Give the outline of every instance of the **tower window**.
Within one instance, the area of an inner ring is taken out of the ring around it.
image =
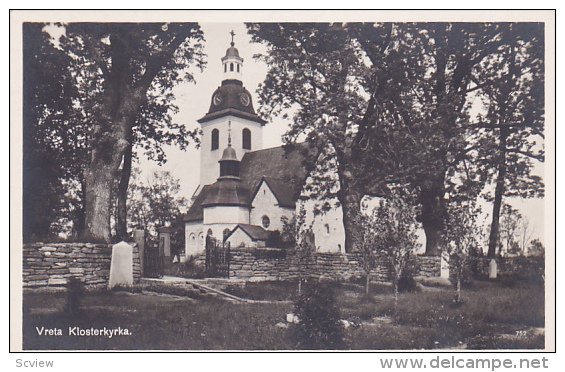
[[[242,131],[242,148],[247,150],[251,150],[251,132],[248,128],[244,128]]]
[[[227,64],[224,64],[224,72],[227,72]]]
[[[213,129],[211,135],[211,150],[217,150],[219,147],[219,130],[217,129]]]
[[[230,63],[230,71],[233,72],[234,70],[234,64],[232,63]]]
[[[268,216],[264,215],[262,218],[262,225],[266,230],[270,225],[270,220]]]
[[[236,64],[237,68],[237,71],[239,74],[240,70],[240,65],[238,64]]]

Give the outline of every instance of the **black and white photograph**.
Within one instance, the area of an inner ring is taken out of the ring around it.
[[[274,11],[21,11],[11,12],[11,162],[12,166],[10,259],[11,351],[554,351],[555,342],[555,10],[511,11]]]

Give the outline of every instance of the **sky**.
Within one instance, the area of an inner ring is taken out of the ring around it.
[[[193,70],[196,83],[186,83],[180,84],[173,90],[179,110],[175,118],[177,122],[185,124],[190,131],[200,125],[196,121],[207,113],[212,95],[216,88],[221,85],[222,75],[221,59],[225,54],[231,40],[230,31],[235,31],[235,45],[238,49],[240,56],[244,59],[242,77],[244,86],[250,91],[256,112],[258,108],[258,99],[257,90],[267,74],[267,67],[265,63],[252,58],[254,54],[265,52],[265,47],[260,44],[252,43],[243,23],[200,23],[205,36],[204,51],[207,56],[207,67],[201,72],[197,69]],[[189,200],[198,186],[200,170],[199,151],[194,144],[190,144],[185,152],[169,145],[165,149],[168,161],[165,165],[159,166],[154,162],[147,160],[140,154],[142,174],[147,176],[154,170],[165,170],[170,171],[172,175],[180,180],[181,186],[181,194]],[[506,201],[519,210],[530,222],[533,238],[538,237],[544,243],[544,199],[507,199]],[[263,129],[263,140],[264,148],[274,147],[282,144],[281,136],[288,128],[288,121],[274,117]],[[484,220],[484,225],[489,225],[492,204],[482,201],[483,214],[479,217]],[[543,177],[543,165],[537,165],[534,173]]]

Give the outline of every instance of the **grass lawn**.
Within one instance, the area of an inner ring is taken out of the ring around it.
[[[292,303],[235,303],[205,296],[194,298],[155,295],[146,293],[102,292],[86,294],[82,302],[82,315],[73,318],[64,314],[65,293],[24,292],[24,349],[67,349],[162,350],[167,349],[192,350],[286,350],[295,348],[296,343],[294,326],[282,328],[276,326],[293,308]],[[476,349],[521,348],[544,348],[544,337],[531,331],[544,325],[544,295],[543,284],[521,283],[511,286],[490,282],[476,282],[472,288],[465,289],[463,295],[465,303],[457,307],[452,305],[453,293],[450,288],[433,288],[428,291],[401,294],[396,309],[390,288],[385,285],[373,285],[372,301],[363,297],[363,287],[355,284],[335,284],[337,304],[342,318],[359,325],[345,330],[346,341],[350,349],[422,349],[453,348],[463,344]],[[273,300],[293,299],[297,283],[272,282],[268,283],[249,283],[243,288],[227,288],[230,293],[249,298]],[[85,328],[127,328],[132,335],[108,337],[92,336],[71,336],[67,335],[69,325]],[[64,336],[39,336],[36,327],[61,328]]]

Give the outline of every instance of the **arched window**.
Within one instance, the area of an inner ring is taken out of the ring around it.
[[[242,145],[243,149],[251,150],[251,132],[248,128],[244,128],[242,132]]]
[[[270,220],[268,216],[264,215],[262,218],[262,225],[266,230],[270,225]]]
[[[230,230],[231,229],[227,228],[223,230],[223,240],[225,241],[227,238],[230,232]]]
[[[232,63],[230,63],[230,72],[233,72],[234,70],[234,64]]]
[[[211,150],[217,150],[219,147],[219,130],[217,129],[213,129],[211,135]]]

